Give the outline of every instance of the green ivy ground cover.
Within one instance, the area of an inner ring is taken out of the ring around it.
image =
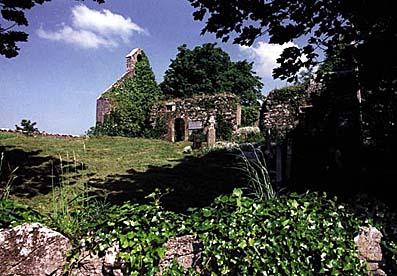
[[[165,252],[164,245],[168,238],[188,234],[193,234],[202,240],[204,246],[203,275],[366,275],[366,264],[359,260],[357,250],[353,239],[357,235],[359,227],[368,223],[363,217],[353,213],[348,205],[339,203],[335,198],[311,193],[274,199],[265,202],[244,196],[241,189],[235,189],[232,195],[219,196],[211,207],[199,209],[192,209],[189,215],[178,215],[163,210],[158,206],[126,204],[113,210],[110,220],[99,235],[99,247],[101,251],[115,241],[119,242],[123,252],[119,255],[126,263],[129,275],[155,275],[158,271],[158,264]],[[172,266],[166,275],[194,275],[194,270],[185,273],[177,266]],[[384,244],[393,244],[389,239]]]

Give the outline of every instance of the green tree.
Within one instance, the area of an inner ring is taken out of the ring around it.
[[[17,56],[19,52],[20,48],[15,44],[18,42],[26,42],[28,39],[28,34],[22,31],[16,31],[12,29],[17,26],[28,26],[28,21],[25,15],[25,11],[31,9],[37,5],[41,5],[45,2],[49,2],[52,0],[0,0],[0,10],[1,16],[4,22],[8,21],[10,25],[5,26],[0,23],[0,55],[10,58]],[[92,0],[99,3],[104,3],[104,0]]]
[[[178,46],[178,53],[175,59],[171,61],[171,64],[165,73],[164,80],[160,85],[163,92],[167,96],[184,98],[202,94],[211,95],[222,93],[231,93],[240,96],[242,105],[254,105],[261,96],[260,91],[263,85],[258,76],[256,76],[252,69],[252,63],[245,61],[232,62],[230,56],[215,44],[208,43],[201,46],[197,46],[192,50],[188,49],[186,45]]]
[[[306,43],[303,48],[293,47],[286,48],[279,60],[280,66],[273,71],[273,75],[282,79],[294,80],[301,67],[309,67],[317,62],[316,49],[324,49],[328,57],[339,52],[338,45],[343,45],[343,51],[353,57],[359,66],[364,66],[376,75],[389,68],[395,74],[396,53],[397,39],[396,33],[397,19],[395,15],[394,2],[390,0],[382,1],[372,1],[360,0],[356,1],[330,0],[291,1],[277,0],[258,1],[244,0],[221,0],[217,1],[197,0],[188,0],[196,10],[193,14],[195,20],[206,20],[206,24],[201,33],[210,32],[227,42],[233,35],[235,43],[243,45],[252,45],[257,38],[267,34],[270,43],[282,44],[299,38]],[[301,59],[303,53],[307,59]],[[380,67],[374,68],[374,63]]]
[[[142,51],[141,56],[141,60],[136,63],[134,77],[125,79],[120,86],[112,89],[103,94],[102,96],[109,99],[114,108],[110,113],[105,116],[105,120],[103,125],[97,125],[96,133],[100,134],[135,137],[143,135],[145,130],[150,129],[149,118],[151,108],[161,97],[161,91],[155,80],[155,76],[150,66],[147,56]]]
[[[23,119],[20,124],[22,126],[15,125],[16,129],[16,130],[21,131],[25,134],[27,135],[31,135],[34,133],[40,132],[39,131],[37,127],[36,129],[35,125],[38,123],[34,122],[29,121],[31,120]]]

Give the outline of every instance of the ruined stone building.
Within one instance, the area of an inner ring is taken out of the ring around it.
[[[279,185],[286,182],[291,177],[292,163],[292,154],[293,154],[291,133],[293,133],[298,124],[302,122],[302,117],[305,113],[305,110],[311,107],[309,100],[310,91],[298,91],[302,89],[295,87],[287,87],[278,90],[278,89],[271,91],[266,98],[261,109],[260,124],[260,128],[266,135],[266,159],[273,182]]]
[[[159,102],[151,108],[150,120],[155,128],[157,123],[161,121],[166,124],[167,129],[164,138],[172,142],[188,140],[193,133],[201,133],[207,135],[207,141],[209,145],[214,144],[216,139],[215,126],[219,120],[225,120],[235,131],[241,123],[241,107],[239,103],[239,97],[231,94],[220,94],[216,95],[202,95],[184,99],[169,99]],[[133,78],[136,64],[142,59],[143,52],[142,49],[136,48],[129,53],[126,57],[126,72],[97,98],[96,119],[97,124],[104,124],[105,115],[111,112],[113,108],[109,99],[106,95],[107,92],[118,87],[128,78]]]
[[[261,128],[266,134],[267,163],[270,168],[275,183],[291,185],[298,183],[306,183],[302,189],[322,190],[325,186],[329,190],[347,192],[358,177],[360,169],[361,139],[361,122],[359,90],[355,84],[353,73],[333,72],[328,74],[321,83],[312,82],[307,88],[298,94],[288,88],[272,91],[267,97],[262,108],[263,112],[261,116]]]
[[[98,97],[96,103],[96,123],[104,124],[104,116],[112,110],[112,108],[109,99],[103,96],[106,92],[121,85],[124,80],[128,78],[132,78],[134,74],[135,70],[135,66],[137,62],[141,60],[142,49],[138,48],[134,48],[126,57],[126,72],[115,82]]]
[[[167,130],[166,139],[173,142],[178,141],[186,141],[194,132],[207,133],[210,128],[212,123],[214,124],[221,119],[228,121],[235,131],[241,123],[241,107],[239,103],[239,97],[231,94],[220,94],[218,95],[202,95],[184,99],[169,99],[159,103],[152,108],[152,121],[162,120],[166,122]],[[214,135],[210,130],[209,135]],[[212,137],[206,137],[211,141]]]

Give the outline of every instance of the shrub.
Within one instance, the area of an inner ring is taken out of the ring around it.
[[[0,132],[0,141],[1,139],[5,139],[14,138],[15,136],[15,134],[11,133],[4,133]]]
[[[146,128],[143,133],[143,137],[148,138],[156,139],[160,139],[164,138],[164,137],[167,132],[167,127],[168,127],[166,122],[164,119],[158,118],[154,123]]]
[[[240,144],[243,143],[259,143],[257,142],[264,143],[265,141],[265,137],[260,131],[259,127],[244,127],[237,129],[233,134],[232,140]]]
[[[38,123],[34,122],[32,122],[29,120],[23,119],[20,124],[21,126],[16,125],[15,124],[16,130],[21,131],[25,134],[30,136],[34,134],[39,132],[38,128],[37,128],[34,126]]]

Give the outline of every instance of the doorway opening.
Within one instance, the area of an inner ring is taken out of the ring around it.
[[[175,119],[174,128],[175,126],[175,142],[182,141],[186,140],[185,139],[185,122],[182,118],[179,118]]]

